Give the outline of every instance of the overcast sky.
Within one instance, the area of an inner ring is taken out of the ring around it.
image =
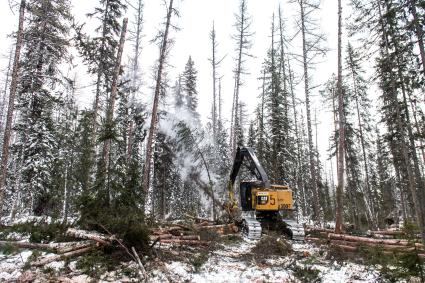
[[[189,55],[193,57],[198,74],[199,110],[205,123],[210,115],[212,96],[211,66],[208,60],[211,56],[211,45],[209,34],[214,20],[219,45],[218,50],[218,56],[226,56],[221,66],[220,73],[223,77],[222,91],[223,99],[223,114],[229,120],[233,89],[232,71],[234,64],[234,41],[230,36],[235,32],[234,23],[234,14],[238,11],[239,0],[175,0],[176,5],[180,12],[181,17],[173,20],[181,30],[171,34],[175,40],[170,59],[169,78],[174,81],[178,73],[182,72]],[[245,83],[241,90],[240,98],[248,104],[248,114],[252,114],[260,92],[259,88],[261,84],[257,79],[260,75],[261,66],[271,41],[270,34],[272,14],[278,12],[279,3],[283,10],[289,35],[293,35],[298,9],[297,4],[290,4],[285,0],[248,0],[248,10],[252,18],[253,46],[250,53],[255,57],[247,59],[247,67],[250,74],[243,77]],[[144,30],[143,51],[141,56],[144,87],[145,100],[149,102],[153,93],[149,88],[153,85],[152,67],[158,56],[158,47],[150,42],[159,29],[165,15],[165,10],[160,0],[145,0],[144,17]],[[321,10],[317,15],[320,20],[322,30],[327,36],[327,47],[331,50],[314,71],[311,72],[314,84],[323,84],[337,69],[336,63],[337,5],[336,0],[322,0]],[[16,30],[18,18],[17,7],[10,9],[9,0],[0,0],[0,56],[7,57],[12,41],[7,35]],[[323,158],[328,142],[328,137],[332,128],[331,117],[324,108],[317,95],[320,87],[312,92],[314,104],[313,111],[316,107],[319,124],[319,145]],[[93,10],[98,1],[94,0],[72,0],[73,12],[78,22],[87,22],[89,27],[98,25],[94,20],[88,21],[85,15]],[[90,89],[83,86],[90,84],[91,80],[84,74],[84,70],[81,66],[77,68],[80,88],[77,99],[82,107],[91,105],[92,97]],[[292,52],[301,53],[301,47],[298,40],[293,42]],[[297,96],[300,100],[304,100],[303,89],[300,85],[297,89]],[[0,69],[7,67],[7,60],[3,57],[0,62]],[[131,21],[133,17],[133,10],[129,7],[127,14]],[[127,54],[132,50],[128,42],[125,50]]]

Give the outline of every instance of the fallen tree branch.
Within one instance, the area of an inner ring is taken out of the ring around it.
[[[42,266],[55,261],[58,261],[74,257],[81,255],[90,251],[95,247],[91,246],[89,247],[88,247],[72,251],[61,255],[57,255],[46,257],[37,261],[32,263],[31,266],[38,267],[38,266]]]
[[[148,279],[148,275],[140,259],[140,258],[137,253],[134,247],[131,248],[131,249],[133,253],[135,258],[136,258],[136,262],[139,266],[139,268],[141,272],[141,277],[142,281],[146,281]]]

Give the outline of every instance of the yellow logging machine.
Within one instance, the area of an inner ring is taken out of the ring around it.
[[[240,216],[236,217],[236,222],[241,225],[242,231],[246,234],[248,238],[255,239],[260,238],[263,229],[275,230],[284,233],[289,237],[296,240],[304,240],[304,228],[293,219],[294,212],[293,194],[291,189],[285,185],[275,185],[270,184],[267,174],[257,158],[253,149],[248,147],[238,147],[231,172],[228,186],[230,203],[229,206],[234,215],[240,212]],[[243,164],[256,179],[252,181],[241,181],[239,189],[240,200],[239,207],[234,195],[234,184]]]

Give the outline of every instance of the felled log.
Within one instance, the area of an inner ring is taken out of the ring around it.
[[[212,225],[199,227],[201,228],[199,229],[212,230],[219,234],[232,233],[237,233],[239,230],[237,226],[233,224],[224,224],[220,225]]]
[[[171,239],[188,240],[200,240],[200,236],[198,235],[188,235],[178,236],[174,236],[170,234],[166,234],[162,235],[155,236],[155,235],[150,236],[151,241],[160,240]]]
[[[384,235],[405,235],[405,232],[400,230],[380,230],[378,231],[370,231],[371,234]]]
[[[56,247],[56,249],[57,253],[62,254],[70,252],[76,250],[88,247],[94,246],[96,242],[95,241],[87,240],[89,241],[76,242],[72,242],[71,245],[68,243],[64,243],[69,245],[63,245]]]
[[[334,233],[335,230],[334,229],[324,228],[306,228],[305,231],[306,235],[308,233],[318,232],[333,233]]]
[[[196,245],[207,246],[209,242],[197,240],[191,240],[173,239],[162,239],[164,240],[160,240],[160,243],[180,244],[181,245]]]
[[[55,250],[54,249],[50,244],[34,243],[25,242],[11,241],[0,241],[0,246],[4,247],[5,246],[12,246],[17,248],[32,249]]]
[[[214,224],[214,221],[204,218],[197,217],[189,214],[185,214],[185,216],[189,218],[194,220],[199,223],[210,223],[210,225]]]
[[[66,235],[72,237],[83,239],[86,239],[95,241],[103,245],[107,245],[111,244],[114,240],[116,240],[115,236],[110,236],[102,234],[84,230],[80,230],[72,228],[68,228],[67,232],[66,230]]]
[[[409,252],[415,251],[416,247],[409,247],[398,245],[385,245],[373,243],[359,242],[352,242],[340,240],[330,240],[331,244],[347,246],[359,247],[361,246],[374,247],[378,247],[383,249],[384,250],[388,251]]]
[[[339,234],[329,233],[328,236],[329,239],[342,240],[354,242],[368,243],[386,245],[395,245],[408,246],[412,245],[413,247],[413,243],[410,242],[406,240],[392,239],[376,239],[364,237],[352,236],[343,234]],[[414,243],[415,247],[424,249],[424,245],[420,243]]]
[[[56,255],[43,258],[37,261],[32,263],[31,266],[38,267],[38,266],[42,266],[55,261],[58,261],[74,257],[81,255],[88,252],[94,248],[95,247],[91,246],[89,247],[88,247],[76,250],[59,255]]]
[[[355,252],[359,249],[356,247],[345,245],[335,244],[331,244],[332,247],[338,248],[344,251],[353,252]]]
[[[327,237],[326,239],[313,237],[305,237],[306,242],[307,241],[311,241],[319,244],[323,244],[327,242]]]

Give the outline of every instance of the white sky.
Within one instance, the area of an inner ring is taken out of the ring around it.
[[[176,42],[172,50],[170,63],[173,67],[168,70],[172,85],[178,73],[182,72],[189,55],[191,55],[198,71],[199,111],[205,123],[210,115],[212,96],[211,64],[208,60],[211,56],[211,45],[209,35],[213,20],[215,22],[218,45],[218,56],[227,55],[221,66],[220,74],[224,76],[222,83],[223,107],[223,115],[229,120],[233,89],[232,71],[234,64],[234,42],[230,36],[236,31],[233,25],[235,21],[234,16],[238,9],[239,0],[175,0],[177,7],[180,11],[180,19],[174,21],[182,30],[171,33]],[[246,83],[241,90],[241,99],[248,104],[248,114],[252,115],[260,92],[259,88],[261,84],[257,79],[260,75],[261,64],[270,45],[270,30],[272,14],[277,12],[279,4],[281,4],[290,36],[294,31],[294,20],[298,8],[296,4],[290,4],[285,0],[248,0],[248,8],[253,20],[251,30],[255,32],[251,54],[256,57],[247,59],[248,63],[247,68],[251,74],[243,78]],[[143,51],[141,56],[143,79],[145,87],[143,100],[150,101],[153,93],[149,88],[153,85],[152,72],[152,67],[158,56],[158,47],[150,42],[158,30],[165,14],[165,10],[160,0],[145,0],[144,19],[145,23],[144,30]],[[337,7],[337,0],[322,0],[322,8],[318,15],[321,21],[322,30],[328,37],[327,45],[331,50],[316,70],[311,72],[314,84],[323,84],[337,69],[336,63]],[[17,7],[12,12],[9,6],[9,0],[0,0],[0,57],[6,57],[12,41],[6,36],[16,30],[18,18]],[[320,87],[313,91],[313,114],[316,107],[319,122],[318,131],[318,141],[323,161],[328,143],[328,136],[333,128],[331,117],[317,96]],[[93,7],[97,5],[98,1],[92,0],[72,0],[74,14],[79,22],[84,22],[88,21],[85,14],[93,11]],[[81,88],[77,98],[81,105],[90,105],[92,98],[90,88]],[[90,79],[81,68],[77,68],[81,86],[90,84]],[[301,53],[301,46],[295,41],[291,52]],[[304,100],[303,89],[300,85],[297,89],[297,95],[299,99]],[[7,60],[0,58],[0,69],[7,67]],[[129,7],[127,14],[131,21],[133,17],[133,10]],[[90,21],[87,26],[97,25],[96,21]],[[131,45],[127,43],[127,55]],[[137,0],[128,0],[135,4]],[[299,108],[304,111],[305,107]]]

